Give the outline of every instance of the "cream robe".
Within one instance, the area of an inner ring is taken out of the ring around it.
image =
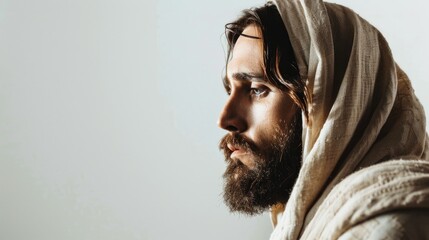
[[[272,216],[275,227],[270,239],[398,239],[424,237],[429,238],[429,149],[426,131],[424,110],[416,97],[406,74],[396,65],[386,41],[375,28],[348,8],[318,0],[273,0],[279,10],[289,35],[295,53],[301,76],[306,82],[310,95],[308,122],[303,122],[303,164],[287,205],[273,208]]]

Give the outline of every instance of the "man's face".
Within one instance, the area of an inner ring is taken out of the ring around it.
[[[275,203],[287,200],[291,189],[299,170],[301,158],[301,120],[298,108],[287,94],[269,83],[264,77],[263,60],[263,47],[260,33],[258,27],[251,25],[244,29],[243,34],[260,37],[261,39],[250,38],[242,35],[238,39],[234,47],[231,59],[227,66],[227,89],[229,97],[220,115],[218,125],[229,132],[221,141],[220,147],[224,152],[228,165],[224,175],[225,183],[225,190],[224,195],[225,201],[232,211],[239,211],[251,214],[260,213]]]

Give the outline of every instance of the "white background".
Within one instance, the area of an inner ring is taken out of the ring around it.
[[[16,240],[33,239],[37,240],[142,239],[147,240],[188,239],[267,239],[271,231],[271,225],[267,214],[253,218],[229,213],[222,200],[222,174],[225,166],[217,145],[224,132],[216,127],[217,116],[226,98],[221,83],[224,60],[223,25],[234,19],[242,9],[263,4],[263,0],[230,1],[164,0],[152,1],[120,0],[0,0],[0,239]],[[397,61],[409,75],[424,106],[429,110],[428,80],[426,76],[428,71],[429,5],[425,0],[401,1],[389,0],[367,1],[349,1],[338,1],[352,8],[379,28],[388,40]]]

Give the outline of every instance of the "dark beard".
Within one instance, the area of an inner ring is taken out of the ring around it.
[[[298,175],[301,166],[302,156],[302,148],[301,135],[302,131],[301,114],[298,113],[287,130],[279,129],[273,139],[271,143],[265,143],[268,147],[265,149],[259,149],[250,139],[246,139],[241,135],[233,133],[226,135],[221,141],[219,147],[224,152],[226,161],[228,165],[223,177],[225,181],[223,198],[226,204],[232,212],[241,212],[250,215],[260,214],[276,203],[284,203],[289,199],[290,193]],[[247,151],[255,156],[255,168],[250,169],[240,161],[230,159],[231,152],[227,146],[229,142]],[[238,177],[233,176],[238,175]]]

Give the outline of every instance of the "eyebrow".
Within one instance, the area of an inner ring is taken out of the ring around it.
[[[238,81],[251,81],[260,82],[264,81],[264,76],[261,74],[253,73],[241,72],[237,72],[232,74],[232,78]]]
[[[258,82],[265,82],[265,79],[263,75],[262,74],[247,72],[237,72],[232,74],[232,78],[237,81],[241,81]],[[229,88],[230,82],[230,80],[228,76],[226,74],[225,77],[224,76],[223,81],[225,88]]]

